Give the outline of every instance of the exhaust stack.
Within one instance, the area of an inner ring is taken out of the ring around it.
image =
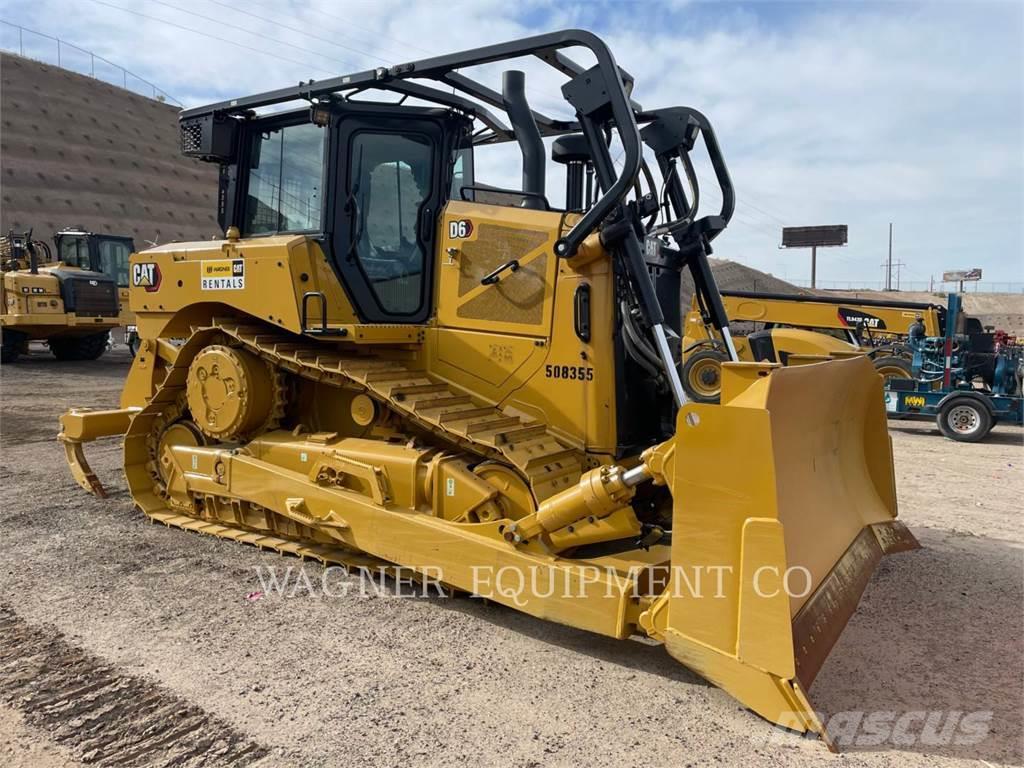
[[[523,208],[542,208],[542,201],[537,196],[543,197],[545,192],[545,157],[544,148],[539,129],[534,119],[525,94],[525,73],[518,70],[508,70],[503,73],[502,82],[502,93],[503,103],[522,153],[522,190],[528,195],[524,201]]]

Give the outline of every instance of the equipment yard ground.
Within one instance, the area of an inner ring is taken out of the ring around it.
[[[1024,431],[998,425],[986,443],[959,444],[940,437],[933,422],[891,422],[901,515],[924,548],[883,559],[848,627],[813,686],[812,701],[825,711],[992,711],[990,734],[976,745],[856,747],[832,756],[821,743],[783,735],[671,659],[662,647],[608,640],[469,598],[396,599],[358,594],[246,597],[261,589],[256,568],[301,569],[319,586],[321,566],[149,523],[132,508],[121,472],[120,442],[104,441],[91,448],[91,461],[112,495],[104,501],[83,495],[70,477],[56,436],[58,415],[69,407],[115,407],[130,358],[122,347],[93,363],[61,363],[37,353],[3,370],[0,421],[0,557],[4,580],[0,603],[0,764],[14,768],[114,763],[126,740],[148,726],[156,729],[137,747],[133,764],[214,765],[258,761],[259,766],[398,765],[806,765],[889,766],[1023,764],[1024,753],[1024,534],[1021,501],[1024,496]],[[143,697],[152,707],[124,706]]]

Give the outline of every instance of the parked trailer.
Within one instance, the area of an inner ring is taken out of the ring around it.
[[[952,322],[947,324],[944,337],[910,338],[909,343],[913,349],[912,379],[890,379],[886,381],[885,402],[888,415],[897,418],[914,417],[935,418],[940,431],[947,437],[961,442],[976,442],[984,439],[996,423],[1024,424],[1024,348],[1004,334],[965,333]],[[961,297],[950,293],[947,317],[959,317]]]
[[[984,439],[997,422],[1024,425],[1024,398],[1017,396],[1001,396],[975,390],[945,389],[929,390],[915,387],[919,382],[895,379],[888,382],[885,395],[886,410],[889,416],[934,418],[942,434],[951,439],[963,442],[976,442]]]

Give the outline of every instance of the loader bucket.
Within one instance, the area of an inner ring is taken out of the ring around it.
[[[866,357],[786,368],[754,363],[724,364],[722,405],[687,404],[679,411],[673,464],[665,473],[673,495],[672,584],[665,598],[642,621],[661,634],[670,654],[770,721],[800,732],[813,731],[828,736],[805,694],[853,612],[881,555],[920,546],[897,518],[891,450],[883,404],[882,380]],[[703,590],[693,590],[694,578],[704,574]]]

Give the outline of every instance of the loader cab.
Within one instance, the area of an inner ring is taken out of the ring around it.
[[[422,323],[430,316],[438,214],[447,200],[472,184],[471,121],[444,109],[377,104],[344,103],[319,112],[306,109],[247,121],[242,125],[238,163],[221,171],[221,223],[225,228],[238,221],[243,238],[260,237],[288,233],[307,234],[319,241],[338,276],[357,315],[365,323]]]
[[[57,259],[68,266],[102,273],[113,277],[119,288],[128,288],[129,260],[135,249],[133,239],[129,237],[93,233],[79,228],[60,230],[54,237]]]

